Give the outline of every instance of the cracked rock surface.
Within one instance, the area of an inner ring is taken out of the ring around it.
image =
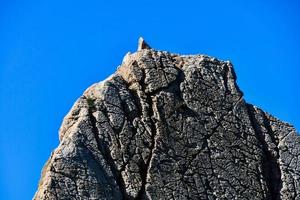
[[[287,199],[300,199],[300,138],[292,126],[277,119],[253,105],[246,103],[236,83],[236,77],[231,63],[221,61],[215,58],[202,55],[180,55],[152,49],[140,38],[138,51],[132,54],[128,53],[115,73],[105,80],[90,86],[76,102],[65,118],[60,130],[60,144],[53,152],[44,167],[39,185],[34,199],[176,199]]]

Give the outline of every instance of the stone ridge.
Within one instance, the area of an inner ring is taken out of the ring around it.
[[[253,105],[246,103],[241,92],[236,83],[236,77],[231,62],[224,62],[212,57],[201,55],[192,55],[186,56],[154,50],[141,37],[138,47],[138,51],[132,54],[128,53],[115,73],[105,80],[89,87],[76,102],[65,118],[60,129],[60,144],[51,155],[44,167],[38,189],[33,199],[252,199],[300,199],[300,138],[292,126],[277,119]]]

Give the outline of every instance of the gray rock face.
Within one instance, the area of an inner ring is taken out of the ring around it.
[[[202,55],[179,55],[152,49],[141,38],[138,51],[132,54],[127,54],[116,72],[107,79],[88,88],[76,102],[64,120],[60,130],[60,144],[54,151],[44,167],[38,189],[33,199],[252,199],[300,199],[300,138],[292,126],[273,117],[256,107],[245,102],[242,93],[236,84],[236,77],[231,63]]]

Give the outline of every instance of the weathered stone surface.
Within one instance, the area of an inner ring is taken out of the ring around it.
[[[117,72],[105,80],[92,86],[80,97],[64,120],[60,130],[60,144],[54,151],[44,167],[38,189],[33,199],[300,199],[300,138],[292,126],[273,117],[256,107],[245,102],[243,95],[236,84],[236,77],[231,63],[202,55],[179,55],[152,49],[140,38],[138,51],[132,54],[127,54]]]

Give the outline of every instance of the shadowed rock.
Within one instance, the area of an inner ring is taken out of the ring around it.
[[[246,103],[236,83],[236,77],[231,63],[222,61],[205,55],[179,55],[153,49],[140,37],[137,53],[126,55],[121,65],[115,73],[105,80],[90,86],[75,103],[65,118],[60,130],[60,144],[52,153],[43,170],[39,186],[34,199],[276,199],[300,199],[300,139],[292,126],[277,119],[253,105]]]

